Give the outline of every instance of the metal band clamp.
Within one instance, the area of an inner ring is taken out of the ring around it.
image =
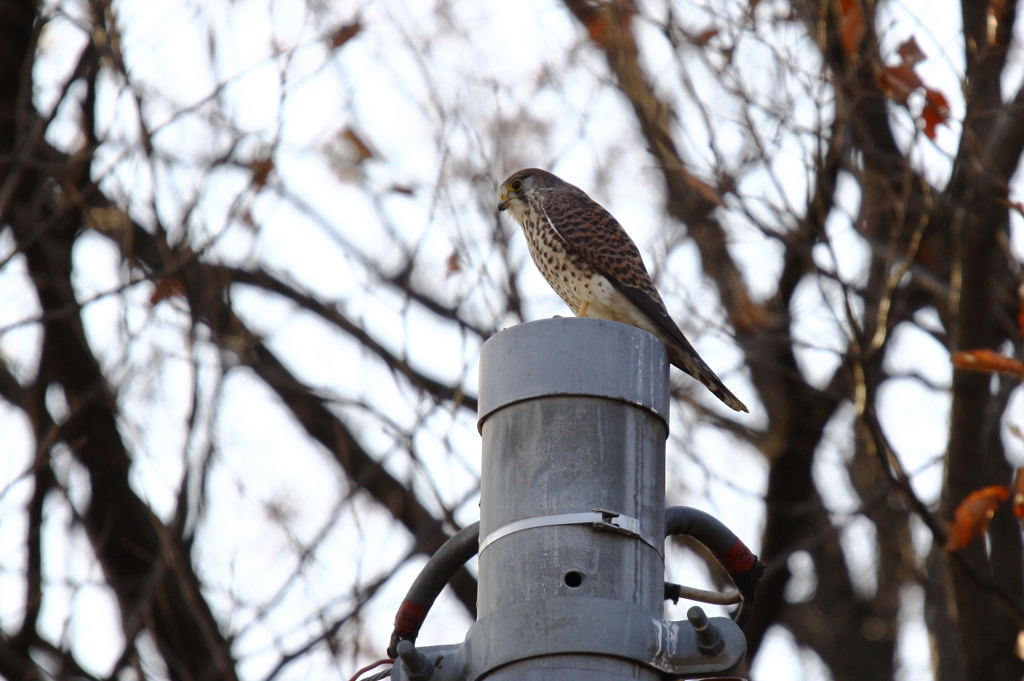
[[[641,532],[639,519],[606,509],[596,508],[591,512],[556,514],[522,519],[507,524],[488,534],[479,544],[479,553],[496,541],[511,534],[524,530],[541,527],[564,525],[591,525],[597,530],[608,531],[636,538],[651,546],[661,555],[663,548]]]

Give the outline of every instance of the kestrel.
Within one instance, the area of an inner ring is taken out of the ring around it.
[[[498,211],[508,210],[524,231],[532,258],[546,280],[577,316],[598,318],[632,325],[652,333],[666,345],[670,363],[694,377],[731,409],[747,412],[746,406],[734,396],[697,353],[671,317],[644,264],[638,248],[617,220],[582,190],[545,171],[531,168],[518,171],[506,179],[499,188]]]

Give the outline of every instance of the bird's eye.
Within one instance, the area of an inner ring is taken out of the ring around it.
[[[521,179],[515,179],[509,184],[509,188],[513,191],[518,191],[522,188],[524,183]]]

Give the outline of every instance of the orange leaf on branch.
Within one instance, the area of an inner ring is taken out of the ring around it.
[[[919,63],[924,61],[928,58],[916,42],[916,38],[912,37],[902,43],[897,48],[897,54],[900,56],[903,63],[912,69]]]
[[[929,138],[934,140],[936,133],[935,129],[937,125],[947,123],[949,116],[949,108],[948,103],[944,95],[941,92],[925,87],[925,105],[922,111],[921,116],[925,124],[924,132]]]
[[[937,125],[948,123],[949,115],[948,100],[940,91],[927,87],[915,71],[916,66],[927,58],[915,40],[912,36],[896,49],[901,61],[897,65],[884,67],[877,75],[876,81],[880,89],[895,102],[907,107],[910,95],[922,89],[924,96],[924,105],[918,117],[924,128],[924,132],[929,139],[935,139]]]
[[[634,4],[628,0],[612,0],[614,1],[587,8],[581,19],[592,41],[606,48],[612,47],[627,46],[631,41],[629,37],[632,30],[632,18],[636,11]]]
[[[950,360],[956,369],[989,373],[1001,373],[1024,379],[1024,363],[1016,359],[999,354],[989,349],[977,349],[954,353]]]
[[[906,63],[902,63],[895,66],[889,66],[884,68],[877,78],[878,84],[882,92],[898,103],[906,105],[910,95],[924,85],[911,66]]]
[[[1024,467],[1017,470],[1013,486],[1013,511],[1016,517],[1024,522]]]
[[[949,536],[945,548],[949,551],[956,551],[965,547],[973,540],[985,532],[992,517],[999,504],[1010,497],[1010,489],[1004,486],[989,486],[976,491],[967,496],[958,506],[955,512],[954,520],[948,529]]]
[[[588,35],[593,42],[600,44],[604,42],[610,20],[610,12],[596,10],[584,19],[584,24],[587,30]]]
[[[840,0],[840,10],[841,14],[839,26],[841,43],[847,55],[854,56],[858,54],[860,45],[866,34],[864,10],[861,0]]]
[[[1019,327],[1022,337],[1024,337],[1024,284],[1018,289],[1018,293],[1020,300],[1020,304],[1018,320]]]
[[[172,297],[185,295],[185,289],[182,280],[176,275],[169,275],[158,280],[150,299],[150,305],[153,306],[164,300]]]

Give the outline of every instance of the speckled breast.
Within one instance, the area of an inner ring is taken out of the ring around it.
[[[541,273],[555,291],[575,312],[585,299],[589,298],[590,281],[595,271],[578,255],[568,251],[565,244],[551,228],[534,211],[528,211],[523,227],[531,257]]]

